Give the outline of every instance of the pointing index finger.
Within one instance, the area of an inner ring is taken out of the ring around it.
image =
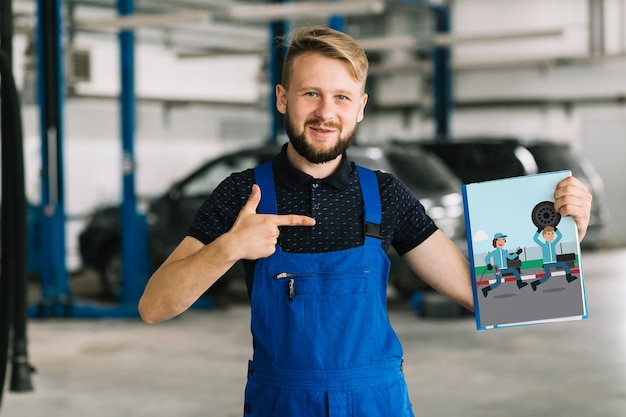
[[[316,223],[315,219],[310,217],[301,215],[290,214],[288,215],[274,215],[274,224],[277,226],[312,226]]]

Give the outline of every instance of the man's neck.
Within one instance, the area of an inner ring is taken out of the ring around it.
[[[291,144],[288,144],[287,151],[287,157],[293,166],[303,172],[317,179],[323,179],[329,177],[337,169],[341,162],[342,154],[333,160],[325,163],[319,164],[312,163],[298,153]]]

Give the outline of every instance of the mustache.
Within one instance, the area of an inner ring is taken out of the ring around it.
[[[339,130],[341,127],[341,125],[337,123],[331,122],[325,122],[321,120],[317,119],[313,120],[310,120],[305,123],[305,127],[324,128],[328,128],[335,129]]]

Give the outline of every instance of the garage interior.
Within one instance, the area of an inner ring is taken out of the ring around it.
[[[242,395],[251,348],[248,301],[242,295],[226,306],[200,306],[169,322],[153,326],[143,325],[136,314],[136,302],[150,271],[141,252],[149,242],[141,238],[148,222],[144,204],[204,161],[235,150],[284,139],[280,119],[274,112],[273,90],[281,59],[274,39],[303,24],[324,24],[347,32],[363,45],[371,61],[367,90],[370,97],[358,137],[359,145],[459,141],[476,136],[568,144],[601,180],[601,198],[607,214],[606,239],[583,252],[589,319],[477,332],[472,315],[462,314],[431,294],[428,315],[390,290],[389,315],[405,349],[405,371],[415,415],[513,416],[626,416],[626,334],[623,323],[626,286],[620,264],[626,260],[626,224],[619,214],[626,205],[626,164],[626,0],[392,0],[295,1],[173,0],[14,0],[2,2],[1,47],[9,58],[20,102],[25,197],[29,206],[29,263],[37,253],[37,262],[27,274],[27,361],[33,368],[22,387],[11,387],[12,357],[8,360],[0,406],[0,416],[62,415],[119,416],[242,416]],[[121,291],[116,299],[103,298],[96,273],[82,264],[77,239],[95,209],[118,204],[122,209]],[[8,78],[2,74],[4,112]]]

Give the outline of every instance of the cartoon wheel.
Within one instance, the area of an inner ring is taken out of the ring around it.
[[[539,227],[543,227],[550,226],[555,227],[560,222],[561,216],[554,208],[553,202],[547,201],[539,203],[533,208],[532,213],[532,220],[535,226]]]

